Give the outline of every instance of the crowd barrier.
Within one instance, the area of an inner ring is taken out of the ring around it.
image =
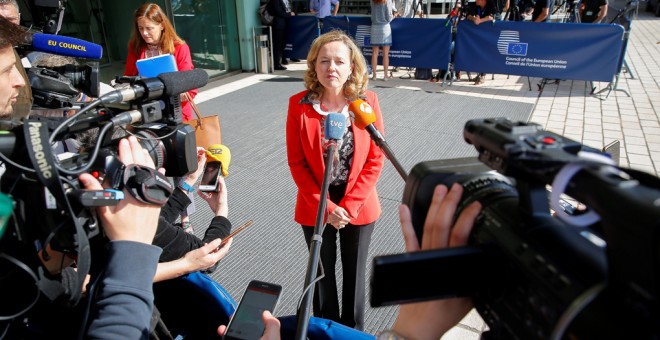
[[[557,79],[611,82],[621,67],[624,37],[624,27],[614,24],[605,25],[566,23],[541,23],[501,21],[476,25],[468,21],[460,21],[456,31],[454,57],[454,69],[471,72],[504,74]],[[390,51],[390,66],[446,69],[451,59],[452,31],[446,19],[425,19],[402,18],[392,21],[393,44]],[[292,58],[305,59],[312,42],[319,34],[334,29],[342,29],[354,38],[369,63],[371,58],[369,17],[328,17],[324,19],[322,32],[318,28],[318,22],[313,16],[291,17],[285,55]]]

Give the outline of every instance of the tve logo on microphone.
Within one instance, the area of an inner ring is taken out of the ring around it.
[[[342,139],[344,134],[346,122],[345,124],[345,118],[343,114],[335,113],[329,113],[326,118],[325,127],[325,138],[329,140],[331,139],[336,140]]]

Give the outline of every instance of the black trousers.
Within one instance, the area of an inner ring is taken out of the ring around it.
[[[281,63],[284,57],[284,51],[286,43],[286,31],[287,29],[285,25],[283,28],[273,28],[273,56],[274,66],[281,66]]]
[[[366,264],[371,237],[376,222],[366,225],[358,226],[349,224],[339,230],[328,223],[323,230],[318,275],[326,274],[316,285],[313,300],[313,310],[314,316],[335,321],[358,330],[364,330],[364,324],[366,273]],[[337,250],[337,238],[339,234],[339,240],[343,279],[341,313],[340,313],[336,274]],[[331,187],[329,191],[332,202],[340,202],[345,190],[345,186]],[[314,231],[314,226],[301,226],[309,249]]]

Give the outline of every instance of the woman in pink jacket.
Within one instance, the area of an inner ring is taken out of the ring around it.
[[[166,15],[158,5],[153,3],[145,3],[137,9],[134,15],[132,34],[128,46],[128,54],[126,62],[124,75],[129,76],[135,76],[139,74],[136,65],[136,61],[142,59],[157,56],[163,54],[173,54],[179,71],[186,71],[194,69],[191,56],[190,50],[187,44],[178,36]],[[181,98],[182,102],[182,110],[183,122],[193,118],[192,108],[186,97],[182,94]],[[191,98],[195,97],[197,93],[197,88],[188,92]]]
[[[371,140],[368,131],[356,128],[349,118],[348,107],[350,102],[359,99],[366,100],[374,109],[376,116],[375,126],[383,133],[383,122],[376,94],[367,90],[368,77],[366,64],[360,50],[352,40],[341,31],[332,31],[317,38],[312,45],[307,58],[308,69],[305,76],[306,90],[290,97],[286,127],[286,139],[288,162],[293,179],[298,188],[294,220],[301,225],[308,247],[313,236],[325,166],[324,158],[334,155],[326,155],[324,149],[324,124],[327,114],[332,112],[343,113],[347,119],[347,129],[338,144],[337,168],[329,186],[325,226],[322,233],[323,239],[320,256],[323,277],[319,282],[314,294],[313,309],[315,316],[332,320],[362,331],[364,324],[366,264],[370,241],[374,226],[381,213],[376,184],[382,169],[384,157],[381,151]],[[340,312],[335,274],[337,237],[339,240],[343,273],[342,307]]]

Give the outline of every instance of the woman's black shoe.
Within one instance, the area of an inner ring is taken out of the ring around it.
[[[295,62],[299,62],[302,60],[298,59],[291,58],[290,61]]]
[[[281,65],[276,65],[274,68],[274,69],[279,71],[280,70],[287,70],[287,68]]]
[[[283,59],[281,63],[283,65],[288,65],[289,63],[287,59]]]

